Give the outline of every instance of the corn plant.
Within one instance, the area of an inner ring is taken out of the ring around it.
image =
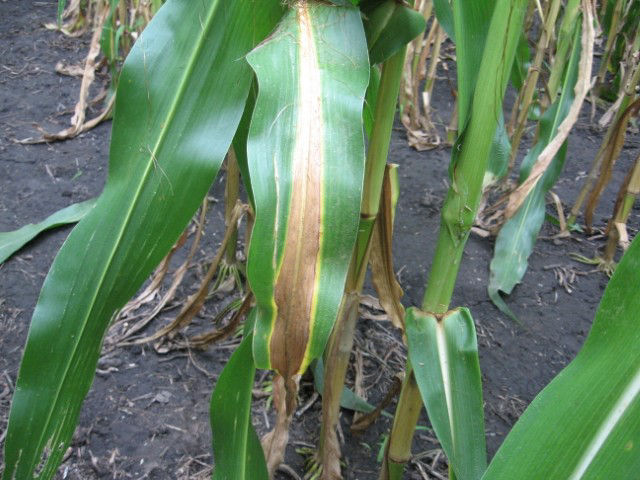
[[[564,130],[567,134],[567,122],[575,122],[588,88],[586,81],[590,76],[592,51],[581,52],[594,40],[581,41],[585,36],[580,22],[576,22],[579,1],[569,3],[562,22],[563,27],[558,44],[558,54],[552,70],[549,95],[553,100],[542,114],[538,123],[537,140],[522,162],[519,179],[520,186],[510,194],[504,222],[497,236],[494,255],[490,267],[489,295],[495,305],[510,316],[515,317],[498,292],[510,293],[516,284],[520,282],[528,266],[528,261],[545,218],[545,195],[553,186],[559,177],[564,165],[567,146],[566,136],[562,137],[561,126],[565,126]],[[533,89],[529,90],[528,86],[537,82],[536,67],[541,61],[540,51],[546,51],[546,44],[539,47],[524,89],[523,105],[512,140],[511,160],[514,159],[527,117],[533,96]],[[534,166],[544,156],[549,160],[545,169],[534,172]],[[547,19],[552,21],[545,28],[551,29],[556,21],[550,14]],[[570,25],[573,30],[569,35],[565,29]],[[551,6],[551,11],[558,7],[554,2]],[[534,181],[536,186],[528,187]]]
[[[635,293],[640,279],[640,240],[629,248],[606,291],[584,351],[533,401],[489,466],[486,459],[481,382],[474,323],[469,309],[449,306],[464,248],[481,200],[484,180],[500,126],[502,104],[527,10],[527,0],[455,1],[449,6],[456,40],[458,71],[458,138],[453,149],[448,192],[431,273],[421,308],[403,309],[391,261],[392,225],[398,192],[397,169],[386,161],[407,44],[425,28],[422,15],[396,0],[299,0],[283,4],[280,0],[203,1],[167,0],[135,44],[123,65],[117,90],[108,179],[104,191],[67,239],[47,276],[33,317],[12,403],[6,441],[3,480],[53,477],[72,437],[81,404],[90,387],[104,335],[114,314],[131,298],[181,235],[215,178],[227,152],[232,148],[254,215],[246,274],[255,302],[245,320],[242,342],[220,374],[210,401],[215,480],[269,479],[283,458],[300,378],[312,362],[324,358],[323,417],[316,473],[327,479],[341,478],[335,427],[364,278],[370,262],[382,304],[407,339],[409,360],[380,475],[384,479],[402,479],[415,429],[423,404],[450,463],[450,479],[549,478],[631,478],[640,468],[640,336],[634,322],[640,299]],[[251,422],[251,394],[256,368],[275,371],[273,402],[278,415],[274,429],[260,441]],[[590,28],[591,3],[583,1],[582,29]],[[237,223],[239,209],[225,219]]]

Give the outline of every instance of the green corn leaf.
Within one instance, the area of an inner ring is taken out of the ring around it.
[[[255,205],[249,172],[247,153],[247,140],[252,116],[258,91],[257,83],[254,79],[245,107],[242,117],[233,140],[233,147],[240,172],[242,181],[251,207],[255,209]]]
[[[433,0],[434,9],[436,17],[438,21],[442,27],[449,38],[455,43],[455,32],[453,16],[453,12],[451,4],[448,0]]]
[[[558,227],[562,226],[558,218],[546,212],[545,216],[545,220],[550,223]],[[575,232],[584,233],[584,229],[578,224],[577,223],[572,225],[567,225],[568,230],[571,232]]]
[[[380,83],[381,77],[381,73],[378,67],[374,65],[370,70],[370,78],[366,93],[363,114],[363,119],[365,131],[368,138],[370,138],[373,130],[374,122],[374,117]]]
[[[115,61],[118,55],[118,51],[115,40],[116,26],[113,17],[118,5],[118,0],[110,2],[109,12],[104,22],[100,38],[100,49],[102,53],[109,62]]]
[[[91,199],[86,201],[70,205],[52,214],[44,220],[38,223],[26,225],[15,231],[0,233],[0,265],[22,247],[42,232],[46,230],[71,223],[79,222],[95,205],[97,199]]]
[[[169,250],[188,223],[210,186],[229,147],[242,113],[252,80],[252,71],[242,57],[272,30],[281,15],[282,8],[279,0],[250,0],[194,2],[187,0],[169,0],[160,10],[135,44],[122,70],[116,101],[107,184],[96,205],[74,229],[58,255],[45,281],[34,313],[13,399],[6,441],[4,479],[52,478],[71,438],[82,402],[91,385],[104,333],[113,315],[135,292]]]
[[[426,25],[423,16],[417,11],[394,0],[370,0],[362,5],[365,30],[370,53],[371,64],[381,63],[391,57],[423,31]]]
[[[487,170],[484,177],[483,184],[483,188],[485,188],[503,177],[507,173],[509,160],[511,152],[511,146],[508,134],[505,127],[503,112],[500,112],[498,123],[489,155]]]
[[[57,11],[57,23],[59,28],[62,24],[62,18],[66,5],[66,0],[58,0]]]
[[[462,131],[466,124],[473,99],[473,94],[479,73],[487,36],[496,1],[492,0],[481,1],[473,0],[453,0],[453,15],[456,45],[458,89],[458,110],[459,130]],[[491,48],[497,48],[497,44]]]
[[[254,339],[254,358],[258,367],[274,369],[287,378],[304,371],[310,361],[322,354],[340,305],[347,271],[358,228],[360,201],[364,170],[363,104],[369,76],[367,48],[359,10],[349,7],[338,7],[314,1],[296,3],[286,15],[275,33],[246,57],[257,75],[259,91],[252,119],[247,146],[250,177],[261,181],[252,181],[256,212],[247,268],[248,278],[256,299],[258,309]]]
[[[493,302],[502,312],[516,320],[516,317],[503,300],[499,292],[510,294],[516,284],[522,280],[528,266],[528,259],[532,252],[536,240],[545,218],[545,195],[556,181],[562,170],[566,154],[566,141],[541,179],[525,200],[514,216],[503,225],[496,240],[494,255],[490,265],[490,276],[488,293]],[[524,159],[519,180],[525,180],[539,155],[556,134],[558,126],[565,118],[574,99],[574,87],[577,79],[580,54],[580,37],[581,25],[579,21],[576,25],[573,51],[568,65],[560,98],[545,112],[540,122],[540,139]]]
[[[262,447],[251,422],[251,406],[255,369],[252,357],[252,337],[250,332],[231,357],[220,375],[211,399],[210,412],[214,458],[213,480],[267,480],[269,477]]]
[[[528,40],[525,32],[523,32],[519,41],[511,73],[511,81],[514,87],[519,91],[523,86],[526,80],[531,62],[531,57]]]
[[[375,410],[375,406],[369,403],[346,386],[342,390],[340,401],[340,406],[343,408],[354,411],[365,413],[369,413]],[[324,365],[322,357],[312,362],[312,368],[314,379],[314,387],[319,394],[322,394],[324,390]],[[387,413],[384,411],[383,415]]]
[[[592,329],[579,355],[536,397],[516,424],[497,453],[483,479],[488,480],[514,478],[521,480],[548,479],[592,480],[601,479],[636,479],[640,470],[640,330],[638,326],[638,313],[640,309],[640,237],[635,239],[623,257],[606,289],[598,309]]]
[[[461,308],[448,312],[439,319],[412,307],[407,312],[405,319],[409,355],[415,378],[434,430],[459,480],[480,479],[486,468],[486,453],[481,378],[474,322],[468,309]]]

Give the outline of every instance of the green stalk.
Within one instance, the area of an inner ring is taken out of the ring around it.
[[[322,399],[322,421],[319,456],[324,472],[324,478],[339,478],[340,472],[339,462],[340,454],[336,433],[340,404],[340,397],[344,383],[353,343],[353,339],[358,313],[359,296],[363,286],[368,262],[371,236],[378,212],[385,167],[389,148],[398,95],[404,64],[406,48],[402,49],[383,64],[378,96],[374,113],[374,124],[371,134],[366,160],[360,224],[345,287],[343,302],[326,349],[325,358],[324,389]]]
[[[446,128],[446,140],[449,145],[453,145],[458,137],[458,101],[456,97],[453,109],[449,124]]]
[[[229,224],[235,206],[239,197],[239,185],[240,181],[239,174],[239,169],[235,152],[232,146],[227,156],[227,162],[225,192],[225,225],[227,229],[231,227]],[[236,261],[237,237],[237,228],[234,228],[234,232],[231,237],[225,251],[225,262],[227,266],[235,265]]]
[[[549,94],[553,97],[548,99],[548,104],[553,103],[561,82],[570,50],[575,24],[578,17],[580,0],[569,0],[564,10],[564,14],[558,34],[557,49],[550,75],[548,83],[548,88]]]
[[[365,171],[362,206],[362,217],[374,218],[378,211],[380,196],[393,125],[398,94],[406,48],[403,48],[383,64],[378,97],[374,114],[374,123],[368,148]]]
[[[473,97],[468,123],[453,151],[452,158],[452,183],[443,207],[441,223],[433,262],[422,305],[423,311],[438,315],[448,311],[464,248],[476,215],[482,194],[482,184],[495,131],[518,39],[518,32],[522,29],[527,0],[497,0],[492,18],[478,75],[483,87]],[[407,362],[406,377],[398,404],[381,475],[382,480],[401,479],[403,469],[411,454],[410,446],[422,403],[420,393],[413,376],[411,365]]]

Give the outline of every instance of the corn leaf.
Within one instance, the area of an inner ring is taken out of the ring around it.
[[[354,411],[365,413],[369,413],[375,410],[375,407],[369,403],[346,386],[344,386],[340,398],[340,406],[343,408]],[[324,365],[322,357],[321,357],[311,363],[314,379],[314,386],[317,392],[322,395],[324,388]]]
[[[468,309],[462,308],[451,311],[439,318],[414,308],[409,308],[405,320],[409,355],[415,378],[428,413],[430,421],[458,479],[463,480],[480,479],[486,468],[486,453],[481,378],[474,322]]]
[[[640,309],[640,238],[636,238],[622,259],[606,289],[598,309],[592,329],[580,353],[533,401],[516,424],[497,453],[483,479],[487,480],[517,478],[521,480],[546,479],[594,480],[599,479],[636,479],[640,470],[640,330],[638,326],[638,313]]]
[[[370,75],[369,84],[367,88],[363,112],[363,119],[365,131],[368,138],[370,138],[373,130],[374,122],[374,117],[380,83],[381,77],[380,69],[376,65],[370,67]]]
[[[104,333],[112,316],[135,292],[169,250],[185,227],[208,190],[228,149],[242,113],[252,80],[252,71],[242,57],[272,30],[282,13],[279,0],[193,2],[189,0],[170,0],[160,10],[135,44],[122,70],[116,101],[107,184],[96,205],[72,232],[57,257],[45,281],[34,313],[13,399],[5,448],[6,467],[2,479],[52,478],[71,438],[82,402],[91,385]]]
[[[398,164],[386,164],[380,203],[380,209],[372,232],[370,256],[371,276],[372,283],[378,295],[381,305],[396,328],[403,329],[403,322],[405,310],[401,302],[403,291],[396,277],[393,265],[392,245],[395,210],[400,191],[398,179]]]
[[[371,64],[381,63],[388,59],[421,33],[425,27],[424,17],[417,11],[394,0],[370,0],[362,4],[365,30],[370,53],[370,60]]]
[[[525,82],[531,62],[529,45],[527,36],[523,31],[519,41],[511,73],[511,81],[514,87],[519,91],[523,86]]]
[[[532,252],[536,240],[545,218],[545,194],[555,183],[562,170],[566,154],[566,142],[561,148],[541,180],[529,194],[514,216],[503,225],[496,240],[494,255],[490,265],[490,276],[488,293],[494,304],[504,313],[515,319],[514,315],[500,295],[500,291],[509,294],[522,279],[528,266],[528,259]],[[574,88],[577,78],[580,53],[580,21],[576,25],[572,53],[565,77],[560,97],[544,114],[540,122],[540,138],[524,159],[520,174],[520,182],[525,181],[538,156],[555,135],[558,127],[567,115],[574,98]]]
[[[258,310],[254,338],[254,358],[258,368],[273,368],[286,378],[303,372],[311,360],[321,355],[336,317],[341,300],[351,253],[356,239],[364,165],[363,105],[369,74],[367,48],[359,10],[349,7],[337,7],[314,1],[296,3],[286,15],[275,33],[246,57],[257,75],[259,91],[250,127],[247,149],[256,213],[247,267],[248,279],[256,298]]]
[[[41,233],[46,230],[71,223],[79,222],[95,205],[96,199],[91,199],[86,201],[70,205],[52,214],[44,220],[38,223],[26,225],[15,231],[0,233],[0,265],[17,251],[34,238]]]
[[[456,44],[458,91],[458,108],[459,130],[462,131],[465,126],[473,98],[473,94],[479,73],[489,27],[496,2],[495,0],[480,1],[474,0],[454,0],[452,6]]]
[[[231,357],[220,375],[211,399],[210,412],[214,458],[213,480],[268,480],[268,473],[263,450],[251,421],[251,406],[255,369],[252,357],[252,337],[250,332]]]
[[[452,22],[450,27],[458,32],[450,38],[459,40],[460,44],[456,43],[458,90],[458,125],[460,132],[464,129],[468,120],[483,53],[490,23],[495,7],[495,0],[480,2],[465,0],[455,0],[452,7],[447,0],[441,0],[433,3],[440,22],[441,15],[446,23]],[[511,149],[509,138],[504,125],[504,116],[501,109],[498,113],[498,125],[495,131],[483,184],[486,187],[500,178],[506,173]]]
[[[497,0],[489,24],[485,18],[483,26],[473,25],[479,19],[469,14],[474,8],[468,12],[456,14],[456,9],[465,7],[454,4],[454,19],[456,23],[456,38],[458,42],[465,35],[465,43],[456,46],[458,52],[475,38],[485,44],[480,63],[468,53],[458,59],[459,94],[458,99],[459,107],[467,103],[465,118],[458,123],[465,126],[453,147],[449,169],[451,184],[442,210],[442,224],[453,245],[458,245],[466,239],[482,196],[482,182],[488,166],[502,109],[502,103],[524,18],[525,1]],[[481,88],[474,90],[472,98],[465,98],[470,95],[468,89],[475,86],[477,77],[484,79]],[[462,68],[462,57],[470,63]],[[440,258],[439,262],[450,262],[451,258]],[[474,78],[462,78],[463,72]],[[469,29],[464,28],[468,22]]]
[[[498,123],[489,155],[489,159],[483,182],[483,188],[487,187],[503,177],[507,173],[509,160],[511,152],[511,146],[508,134],[505,127],[503,112],[500,112]]]
[[[248,201],[252,208],[255,208],[255,205],[249,172],[247,153],[247,141],[251,119],[252,116],[258,89],[257,82],[253,81],[249,96],[246,102],[244,111],[233,140],[233,147],[240,172],[244,188],[247,193]]]
[[[455,43],[455,33],[453,16],[453,12],[451,4],[448,0],[434,0],[433,4],[435,15],[438,21],[446,33],[449,38]]]

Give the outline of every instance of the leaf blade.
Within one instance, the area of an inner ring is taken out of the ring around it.
[[[505,222],[497,237],[493,256],[490,266],[489,295],[495,306],[513,319],[517,319],[498,292],[510,294],[516,284],[521,281],[528,267],[528,259],[532,252],[545,217],[545,194],[554,184],[561,172],[564,165],[567,145],[565,142],[540,181],[528,195],[514,216]],[[525,180],[538,156],[555,135],[559,125],[567,115],[574,98],[573,90],[577,80],[580,52],[580,24],[577,22],[574,34],[574,46],[564,80],[560,98],[545,112],[540,121],[540,139],[523,160],[520,175],[521,182]]]
[[[225,366],[218,380],[211,398],[210,409],[214,462],[213,480],[268,480],[268,473],[263,451],[251,421],[251,406],[255,369],[252,357],[252,336],[250,332],[244,339]]]
[[[3,478],[26,478],[36,472],[38,478],[51,478],[71,438],[82,401],[91,385],[103,335],[114,312],[131,297],[181,233],[209,187],[228,148],[241,115],[251,80],[251,69],[240,58],[269,32],[281,14],[278,0],[256,3],[247,1],[198,3],[170,0],[159,11],[134,46],[121,72],[115,110],[107,185],[96,206],[76,227],[58,255],[46,279],[34,314],[13,400],[5,449],[6,467]],[[260,21],[245,21],[260,14]]]
[[[435,432],[459,479],[464,480],[480,478],[486,468],[486,453],[481,379],[474,322],[469,311],[463,308],[450,311],[440,319],[411,307],[407,312],[405,320],[410,359],[416,381]]]
[[[42,221],[35,224],[28,224],[14,231],[0,233],[0,265],[43,231],[79,221],[92,209],[96,202],[96,198],[82,202],[70,205],[52,214]]]
[[[503,443],[482,479],[488,480],[506,478],[514,471],[519,479],[550,478],[590,479],[603,478],[633,478],[640,469],[640,350],[640,332],[637,327],[637,313],[640,309],[640,297],[636,294],[640,281],[640,240],[636,239],[623,257],[606,289],[597,312],[591,332],[578,355],[532,402]]]
[[[369,47],[371,64],[381,63],[390,58],[422,32],[426,25],[424,17],[417,11],[410,7],[391,0],[380,2],[373,1],[363,6],[364,22]]]
[[[369,74],[366,42],[358,9],[325,5],[319,2],[303,2],[290,9],[277,31],[247,57],[258,78],[259,91],[248,139],[249,172],[252,179],[260,178],[260,182],[252,182],[257,213],[250,247],[247,269],[249,280],[256,297],[258,312],[254,337],[254,358],[258,367],[274,369],[287,378],[303,371],[311,360],[321,355],[336,317],[342,296],[350,255],[356,238],[364,164],[364,148],[362,110]]]

